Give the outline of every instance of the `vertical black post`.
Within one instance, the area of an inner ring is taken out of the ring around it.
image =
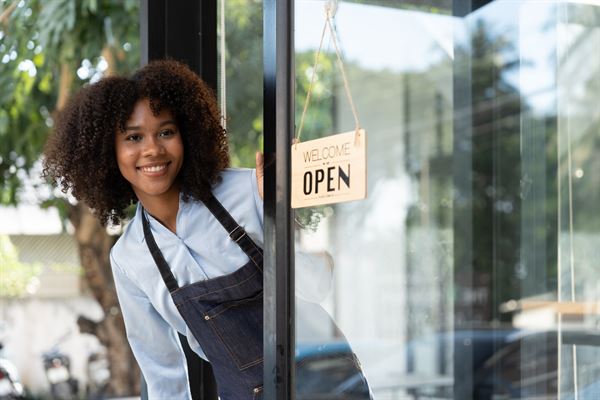
[[[294,108],[293,29],[293,0],[265,0],[263,4],[264,26],[264,104],[265,186],[264,221],[265,236],[264,301],[264,398],[270,400],[293,400],[295,396],[294,373],[294,325],[295,321],[294,308],[294,277],[293,214],[290,208],[291,201],[290,178],[291,174],[290,155],[291,140],[294,134],[293,113]]]
[[[166,23],[164,13],[166,6],[166,0],[141,0],[140,7],[140,63],[142,66],[148,63],[150,60],[162,58],[166,57]]]
[[[142,0],[140,10],[141,60],[142,66],[152,59],[172,58],[183,62],[202,77],[213,89],[217,89],[217,0]]]
[[[151,60],[156,59],[171,58],[184,62],[194,71],[199,74],[208,85],[216,91],[217,85],[217,0],[141,0],[140,9],[140,31],[141,65],[145,65]],[[184,337],[180,336],[180,340],[187,360],[190,385],[193,399],[198,400],[217,400],[216,385],[210,364],[204,361],[193,352]],[[147,399],[147,393],[143,390],[141,399]],[[145,381],[141,386],[145,389]]]

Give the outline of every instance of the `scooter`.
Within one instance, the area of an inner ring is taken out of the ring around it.
[[[100,400],[105,398],[110,380],[110,375],[109,362],[106,356],[106,352],[98,351],[90,354],[88,358],[87,371],[88,376],[87,397],[88,400]]]
[[[24,388],[20,382],[16,368],[13,363],[3,357],[1,353],[3,346],[0,342],[0,400],[19,400],[24,399]]]
[[[51,349],[42,354],[42,359],[47,379],[50,385],[50,390],[54,400],[73,400],[77,399],[78,385],[78,381],[72,377],[70,367],[70,360],[68,356],[60,351],[58,345],[71,333],[67,333],[54,344]]]
[[[110,369],[110,364],[107,355],[107,351],[105,347],[95,349],[89,353],[87,361],[87,375],[86,400],[101,400],[106,398],[106,394],[108,390],[111,376]],[[80,332],[98,337],[97,335],[98,323],[80,314],[77,320],[78,327]]]

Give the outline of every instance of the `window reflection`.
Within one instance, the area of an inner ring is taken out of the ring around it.
[[[335,20],[356,105],[368,138],[368,196],[367,200],[297,211],[296,247],[307,254],[329,253],[334,260],[332,287],[321,300],[297,300],[297,398],[352,398],[334,395],[340,386],[351,387],[352,375],[344,371],[343,354],[356,352],[375,399],[410,398],[501,399],[525,398],[600,399],[600,280],[597,268],[600,224],[596,214],[600,184],[596,171],[600,119],[600,58],[591,56],[600,53],[600,6],[570,2],[493,2],[462,17],[453,17],[451,2],[373,2],[340,2]],[[330,50],[323,53],[303,133],[304,141],[353,129],[353,119]],[[301,112],[324,17],[322,2],[297,0],[296,6],[296,102]],[[303,280],[297,264],[296,281]],[[352,350],[343,346],[345,336]]]

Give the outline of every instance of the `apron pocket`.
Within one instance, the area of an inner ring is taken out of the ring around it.
[[[262,362],[263,358],[263,290],[252,297],[223,303],[213,308],[205,314],[204,318],[214,331],[239,369],[242,370]]]

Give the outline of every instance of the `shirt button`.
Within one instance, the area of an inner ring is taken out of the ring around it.
[[[209,320],[211,318],[207,315],[205,315],[204,318],[205,320]]]
[[[254,388],[253,392],[254,390],[254,393],[258,393],[260,390],[260,388]]]

